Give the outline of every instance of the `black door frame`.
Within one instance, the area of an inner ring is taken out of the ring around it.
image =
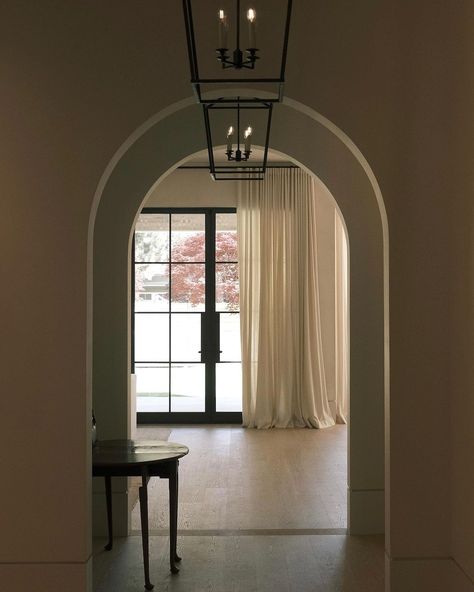
[[[216,266],[215,255],[215,215],[219,213],[236,213],[236,208],[223,207],[217,208],[172,208],[148,207],[141,210],[141,214],[205,214],[205,312],[201,313],[201,363],[205,363],[205,412],[137,412],[137,424],[175,424],[179,423],[190,424],[225,423],[242,424],[242,412],[219,412],[215,411],[216,363],[227,363],[220,362],[219,329],[220,312],[215,311]],[[135,232],[132,243],[131,285],[131,372],[135,373],[135,243]],[[171,273],[170,275],[170,316],[171,314]],[[168,332],[171,340],[171,325]]]

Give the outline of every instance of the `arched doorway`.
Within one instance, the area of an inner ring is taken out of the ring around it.
[[[384,399],[388,394],[388,307],[387,303],[388,251],[388,230],[381,194],[372,171],[360,152],[341,131],[317,113],[289,98],[275,110],[271,147],[292,157],[298,164],[319,178],[334,196],[346,223],[350,249],[349,275],[350,295],[350,367],[351,419],[349,437],[349,532],[355,534],[382,532],[384,520]],[[158,114],[147,122],[122,146],[105,173],[96,194],[96,211],[92,213],[89,247],[93,261],[92,306],[93,373],[94,407],[102,418],[101,434],[104,438],[125,437],[129,432],[130,318],[129,252],[132,229],[141,205],[155,184],[188,156],[205,148],[201,109],[189,99]],[[127,532],[126,488],[116,496],[122,498],[123,535]]]

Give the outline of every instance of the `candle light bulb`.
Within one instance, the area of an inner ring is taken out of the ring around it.
[[[219,8],[218,13],[218,22],[219,30],[218,28],[219,42],[219,49],[223,49],[227,48],[227,18],[224,10]]]
[[[247,12],[248,27],[249,33],[249,43],[248,47],[251,49],[256,49],[256,12],[254,8],[249,8]]]
[[[247,18],[250,23],[252,23],[255,21],[256,17],[256,13],[255,9],[251,8],[247,10]]]
[[[244,130],[245,148],[246,153],[250,153],[251,149],[251,139],[253,128],[249,125],[245,131]]]
[[[232,146],[234,130],[233,126],[231,126],[228,128],[227,135],[227,152],[232,152]]]

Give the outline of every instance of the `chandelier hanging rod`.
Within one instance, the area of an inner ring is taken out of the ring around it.
[[[285,78],[285,73],[287,57],[288,47],[289,34],[291,18],[292,6],[292,0],[288,0],[286,20],[284,37],[283,44],[282,56],[280,74],[280,79],[283,85]],[[282,101],[282,95],[279,100]]]

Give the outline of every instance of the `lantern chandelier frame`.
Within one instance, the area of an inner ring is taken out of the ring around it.
[[[209,163],[210,176],[216,181],[229,180],[263,180],[267,165],[270,132],[272,118],[273,102],[256,98],[252,99],[248,98],[243,103],[241,97],[235,97],[232,104],[223,99],[218,99],[212,103],[203,103],[203,108]],[[258,162],[253,163],[248,159],[252,153],[251,144],[253,129],[248,125],[242,134],[241,121],[241,110],[246,112],[250,110],[265,110],[267,114],[265,136],[265,143],[263,149],[263,158]],[[227,110],[236,114],[230,120],[230,124],[227,131],[225,155],[229,164],[216,164],[214,154],[214,147],[211,126],[212,113],[216,110]]]
[[[216,98],[204,98],[202,86],[207,85],[237,84],[241,85],[256,84],[266,84],[276,86],[277,91],[274,97],[265,99],[265,102],[281,102],[283,95],[288,44],[292,7],[292,0],[287,0],[286,15],[281,57],[279,65],[279,75],[272,77],[243,77],[239,78],[227,77],[215,77],[201,78],[199,72],[199,61],[196,46],[196,39],[194,27],[192,6],[193,0],[183,0],[183,5],[188,53],[191,75],[191,83],[199,103],[214,103]],[[246,17],[248,24],[247,48],[241,49],[241,27],[240,0],[235,0],[236,4],[235,21],[235,46],[232,50],[227,46],[229,37],[228,20],[225,12],[222,8],[217,12],[219,33],[216,50],[216,60],[220,63],[223,70],[227,71],[231,69],[239,71],[246,69],[254,71],[258,70],[257,60],[262,59],[258,53],[262,51],[256,46],[256,22],[257,14],[255,9],[251,8],[247,10]],[[246,100],[242,99],[242,103]]]
[[[279,75],[272,77],[230,77],[200,77],[192,8],[193,0],[183,0],[183,7],[191,81],[197,99],[203,108],[210,175],[215,180],[263,180],[266,173],[273,105],[282,101],[284,84],[292,6],[292,0],[286,1],[286,16],[284,24],[284,34],[279,61]],[[245,70],[257,72],[258,68],[257,60],[270,57],[257,47],[256,25],[257,13],[256,8],[249,7],[246,13],[248,32],[246,37],[241,35],[241,0],[234,0],[235,6],[233,28],[230,32],[228,15],[224,9],[217,10],[218,37],[216,45],[216,60],[226,72],[233,70],[239,72]],[[263,158],[257,162],[251,159],[252,151],[251,146],[253,127],[250,123],[242,135],[240,126],[241,110],[266,110],[267,115],[265,128],[260,130],[260,138],[265,138],[263,149]],[[212,98],[210,92],[204,98],[203,85],[210,89],[225,85],[237,87],[257,85],[261,88],[268,84],[274,91],[270,98],[246,97],[241,96]],[[221,109],[227,110],[231,115],[227,124],[226,149],[223,153],[225,165],[215,161],[211,121],[212,114]],[[229,46],[229,32],[235,33],[235,46],[232,50]]]

